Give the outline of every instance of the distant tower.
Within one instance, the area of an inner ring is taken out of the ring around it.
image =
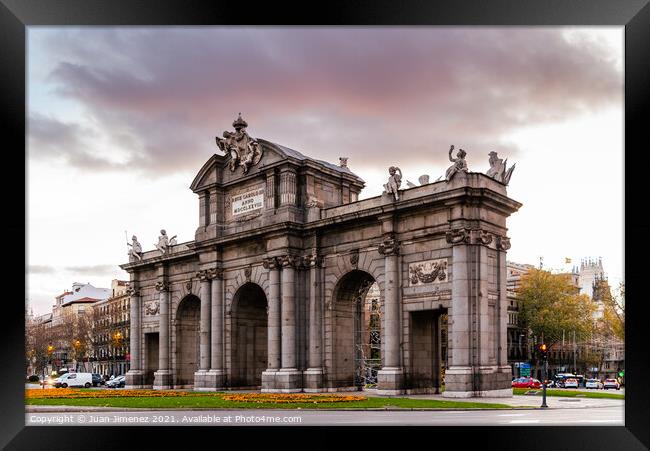
[[[605,279],[605,275],[602,264],[602,259],[600,256],[597,260],[589,257],[581,260],[579,275],[580,294],[587,294],[590,298],[594,298],[594,284],[599,280]]]

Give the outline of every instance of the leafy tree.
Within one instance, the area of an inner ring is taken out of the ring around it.
[[[570,276],[563,274],[552,274],[547,271],[532,268],[528,273],[522,276],[520,286],[517,292],[520,308],[519,319],[522,327],[529,329],[532,334],[538,337],[538,341],[544,340],[551,347],[562,340],[563,332],[572,334],[575,330],[576,340],[583,340],[591,335],[593,323],[593,314],[596,307],[587,295],[579,294],[579,289],[571,281]]]
[[[599,326],[601,332],[604,336],[613,337],[618,339],[624,342],[625,336],[625,288],[624,283],[620,283],[617,294],[612,294],[609,289],[603,290],[601,298],[604,308],[602,317]]]

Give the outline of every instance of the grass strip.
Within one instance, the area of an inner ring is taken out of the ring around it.
[[[179,408],[240,409],[346,409],[417,408],[466,409],[510,409],[511,405],[477,402],[444,401],[438,400],[426,400],[406,398],[392,398],[370,397],[362,401],[358,401],[327,403],[284,403],[260,402],[244,402],[224,400],[221,396],[204,396],[202,397],[144,397],[104,398],[78,398],[26,399],[26,405],[94,406],[103,407],[138,408]]]
[[[600,391],[579,391],[559,389],[547,389],[547,396],[564,397],[575,397],[597,399],[625,399],[623,394],[612,393]],[[534,391],[537,395],[542,396],[542,390],[536,390],[521,388],[513,388],[513,394],[518,395],[524,395],[528,392]]]

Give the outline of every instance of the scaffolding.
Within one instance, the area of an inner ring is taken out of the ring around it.
[[[355,386],[362,388],[372,388],[377,386],[377,374],[381,367],[381,306],[378,286],[373,280],[362,285],[355,297],[354,335],[355,339]]]

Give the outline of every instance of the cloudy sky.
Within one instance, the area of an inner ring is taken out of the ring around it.
[[[450,144],[466,149],[470,171],[486,172],[491,149],[517,165],[508,189],[509,196],[525,204],[507,223],[512,242],[508,260],[536,264],[543,255],[545,267],[563,271],[586,257],[601,257],[612,286],[623,279],[623,27],[379,27],[371,28],[191,27],[58,28],[28,27],[28,146],[27,151],[28,301],[36,314],[48,312],[55,296],[77,281],[108,288],[112,278],[129,278],[117,265],[126,261],[125,233],[137,235],[145,250],[152,250],[162,227],[181,242],[192,240],[198,223],[198,200],[188,188],[196,173],[216,149],[214,137],[229,129],[240,111],[252,136],[279,143],[313,157],[337,163],[340,156],[348,156],[350,169],[367,181],[361,198],[380,195],[390,165],[400,166],[405,178],[415,183],[422,173],[437,179],[449,165],[447,154]]]

